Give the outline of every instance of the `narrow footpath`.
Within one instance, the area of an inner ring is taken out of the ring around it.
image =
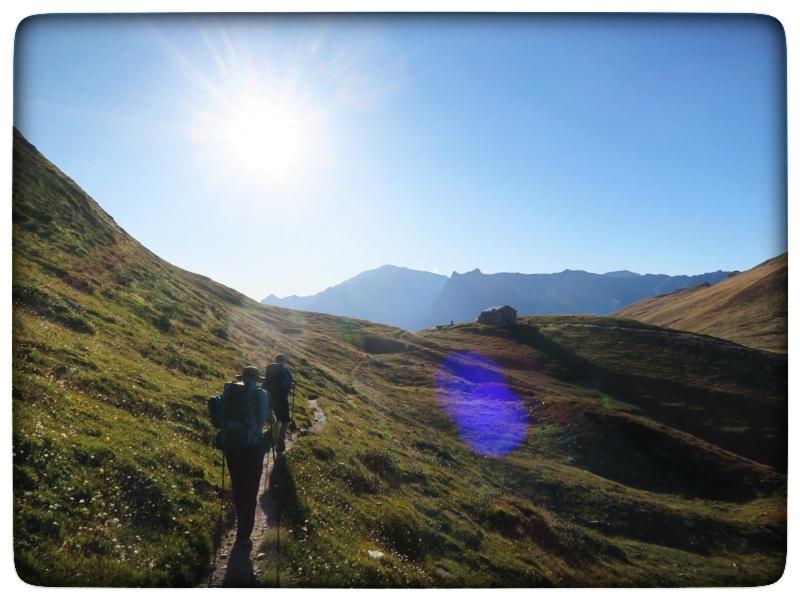
[[[253,544],[251,549],[234,547],[236,532],[235,522],[223,535],[220,544],[215,553],[214,559],[209,568],[210,573],[199,587],[253,587],[258,585],[259,571],[253,566],[259,556],[259,549],[269,529],[269,518],[268,511],[271,504],[269,497],[269,483],[274,463],[272,452],[265,454],[263,471],[259,487],[254,528],[251,538]],[[294,431],[286,438],[286,452],[290,452],[293,445],[300,436],[321,431],[326,422],[326,417],[319,405],[318,399],[306,399],[312,411],[312,423],[310,427]],[[230,499],[230,479],[226,483],[227,498]]]

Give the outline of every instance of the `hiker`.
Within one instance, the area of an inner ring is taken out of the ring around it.
[[[264,388],[268,391],[273,404],[273,408],[278,425],[278,432],[275,447],[278,452],[283,452],[285,448],[285,437],[290,419],[289,406],[289,393],[296,384],[288,367],[288,359],[283,353],[276,356],[275,361],[266,367]]]
[[[237,527],[236,544],[252,546],[250,538],[254,525],[258,490],[263,467],[264,454],[268,449],[270,438],[262,432],[263,425],[274,420],[270,410],[270,398],[266,390],[259,388],[258,383],[264,379],[256,366],[247,366],[236,377],[239,381],[224,384],[224,390],[221,395],[209,398],[208,404],[212,423],[219,428],[218,445],[224,452],[230,476],[237,517]]]

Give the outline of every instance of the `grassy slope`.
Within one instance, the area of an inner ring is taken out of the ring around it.
[[[304,442],[291,459],[303,509],[295,522],[323,523],[310,539],[292,540],[287,547],[294,583],[348,584],[385,582],[422,584],[685,585],[753,583],[775,579],[782,565],[785,519],[784,479],[777,471],[725,449],[735,447],[756,455],[762,446],[785,447],[785,360],[717,340],[611,319],[584,317],[530,317],[513,332],[473,324],[422,333],[418,338],[434,346],[409,344],[408,351],[373,355],[355,372],[347,402],[328,402],[335,426]],[[430,385],[436,365],[452,350],[477,349],[500,364],[512,388],[525,402],[533,421],[525,444],[503,459],[476,456],[467,450],[436,410]],[[654,348],[690,373],[679,389],[641,356]],[[753,382],[723,376],[729,364],[744,368],[762,361],[774,368],[772,376]],[[381,577],[368,578],[366,550],[372,548],[391,553]],[[760,402],[777,404],[770,417],[749,426],[746,419],[758,417]],[[615,349],[610,362],[620,362],[624,375],[607,366],[605,348]],[[782,457],[775,451],[760,456],[782,466]],[[705,420],[710,414],[718,414],[717,431]],[[405,568],[408,553],[419,573]],[[360,567],[352,566],[354,547]],[[701,375],[706,367],[711,373],[707,381]],[[719,403],[739,405],[721,410]],[[444,568],[452,577],[437,575]],[[717,438],[724,447],[707,442]]]
[[[721,341],[618,320],[576,317],[530,319],[513,331],[469,324],[416,334],[364,322],[263,306],[209,280],[167,265],[130,238],[75,185],[15,135],[14,196],[14,445],[15,555],[20,574],[28,581],[51,584],[187,584],[199,579],[214,541],[219,463],[205,415],[205,398],[244,363],[262,364],[279,349],[293,356],[304,385],[297,404],[299,426],[311,423],[305,397],[316,397],[328,420],[322,432],[303,437],[274,473],[274,487],[282,501],[282,585],[680,585],[765,583],[779,576],[785,551],[785,359]],[[435,369],[452,350],[475,349],[495,360],[531,415],[526,442],[503,459],[475,455],[460,441],[455,427],[436,406],[432,385]],[[266,585],[273,583],[274,545],[267,541],[262,569]],[[380,561],[367,556],[371,548],[386,553]]]
[[[706,334],[730,340],[752,347],[786,354],[788,338],[787,324],[788,293],[788,255],[784,253],[753,268],[730,277],[713,286],[699,286],[639,301],[617,312],[616,316],[630,318],[660,326]]]
[[[15,520],[15,554],[20,575],[31,581],[55,584],[181,584],[195,581],[208,561],[214,537],[220,462],[211,446],[212,432],[205,416],[205,400],[246,363],[262,365],[279,349],[291,348],[303,380],[315,379],[320,394],[333,385],[322,370],[310,365],[304,347],[350,353],[350,344],[329,341],[321,326],[348,333],[345,320],[314,316],[320,327],[303,327],[303,315],[261,305],[230,289],[166,264],[129,237],[84,193],[15,133],[14,145],[13,384]],[[300,421],[310,420],[301,405]]]

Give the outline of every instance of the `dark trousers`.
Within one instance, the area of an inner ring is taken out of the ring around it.
[[[225,450],[225,455],[232,483],[233,499],[237,515],[237,538],[248,539],[253,531],[258,491],[263,468],[263,460],[264,452],[262,446],[259,446]]]

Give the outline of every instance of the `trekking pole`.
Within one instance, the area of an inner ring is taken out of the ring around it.
[[[277,507],[276,530],[276,587],[280,587],[280,524],[281,508],[279,499],[275,498]],[[273,468],[277,468],[277,459],[274,446],[272,449],[273,457]],[[272,495],[272,490],[270,485],[270,495]]]
[[[265,484],[264,487],[266,487],[266,483],[269,473],[270,455],[269,450],[267,450],[266,455],[266,466],[264,472],[264,480]]]
[[[292,387],[292,400],[291,415],[290,420],[293,424],[294,422],[295,400],[296,385],[295,383]]]
[[[222,522],[223,518],[224,493],[225,473],[225,459],[224,452],[221,453],[222,463],[221,490],[220,497],[220,504],[219,521]]]
[[[278,517],[276,521],[276,537],[277,541],[276,558],[276,587],[280,587],[280,511]]]
[[[269,474],[269,452],[272,448],[267,448],[267,465],[265,469],[264,470],[264,487],[266,490]],[[269,432],[272,432],[271,428]],[[273,467],[275,463],[273,462]]]

